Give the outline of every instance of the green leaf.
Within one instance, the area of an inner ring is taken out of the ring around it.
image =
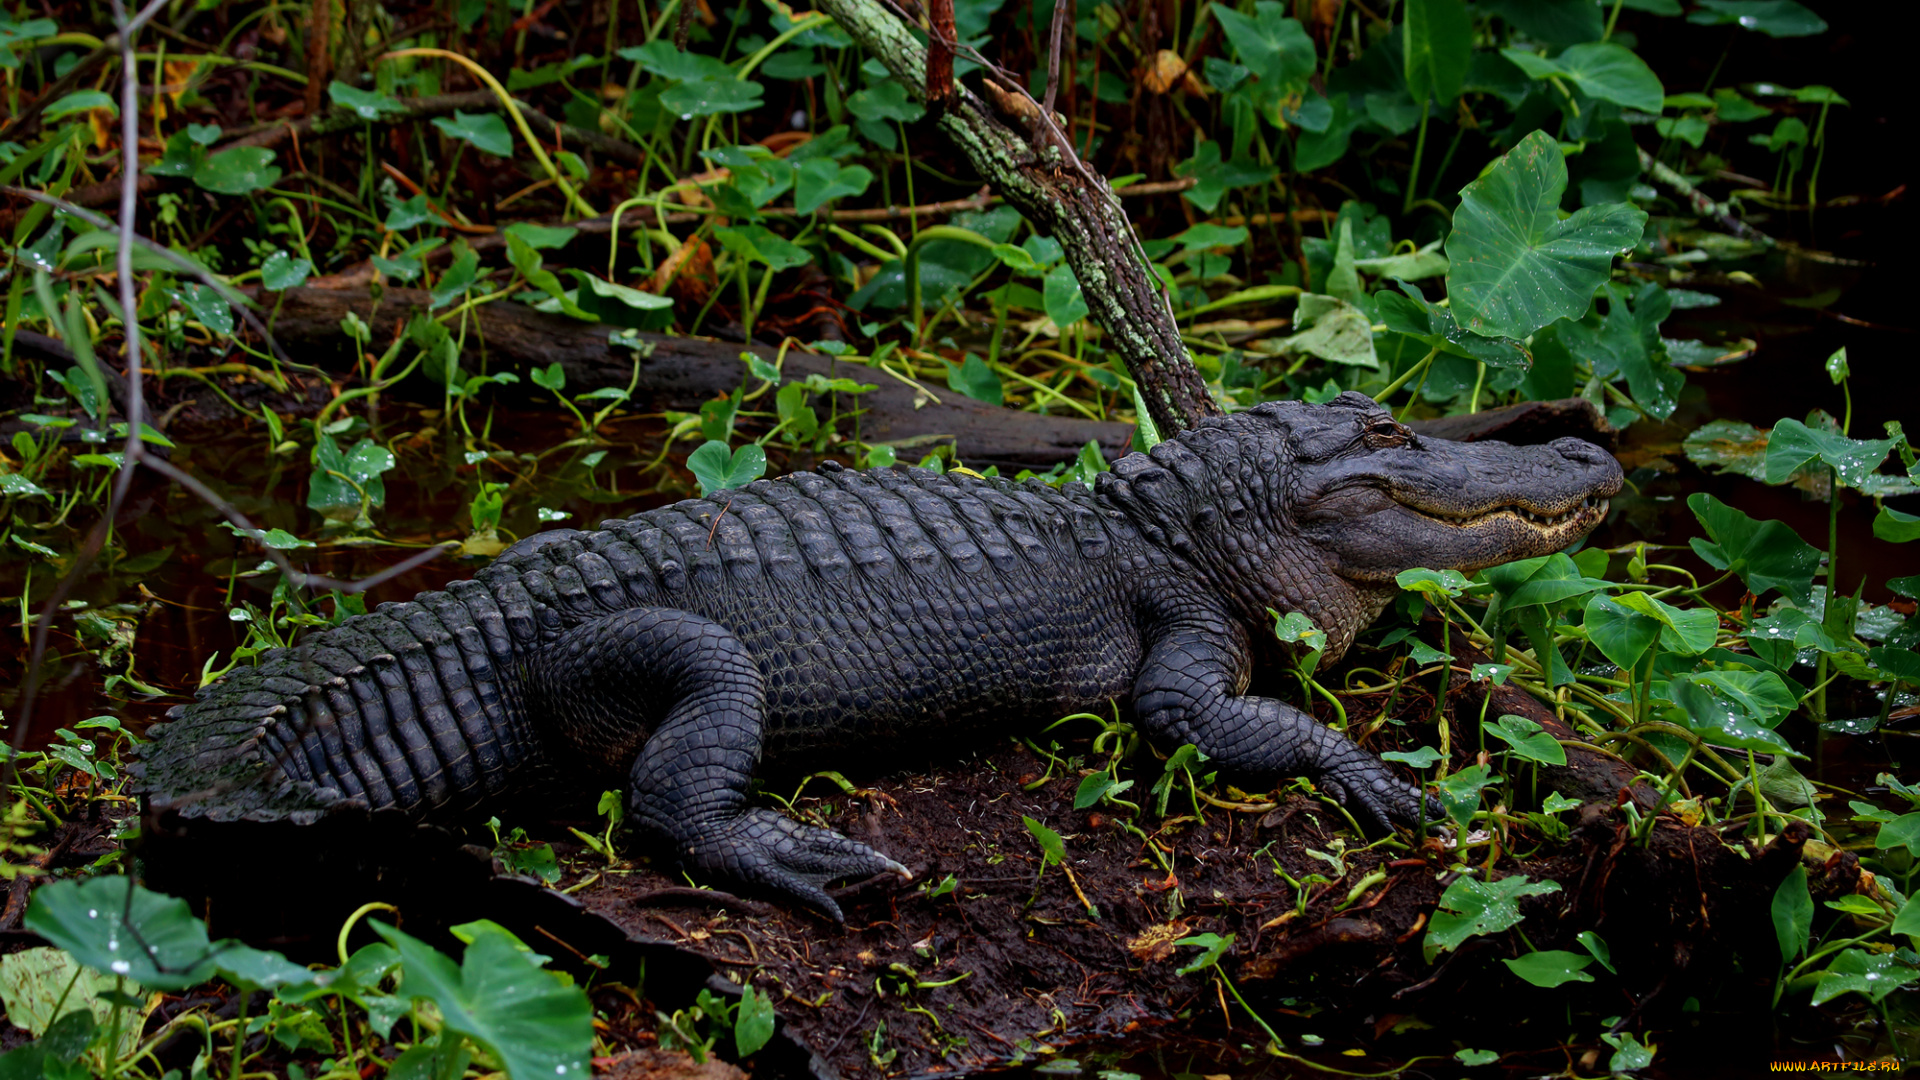
[[[1627,203],[1583,207],[1563,222],[1556,213],[1567,183],[1566,163],[1555,141],[1541,131],[1532,132],[1481,177],[1461,190],[1462,201],[1444,249],[1451,265],[1447,283],[1454,316],[1468,330],[1480,335],[1522,338],[1563,317],[1578,318],[1586,312],[1597,289],[1607,281],[1614,255],[1637,244],[1648,215]]]
[[[727,250],[742,258],[763,263],[777,271],[806,264],[813,258],[809,252],[759,225],[745,225],[715,229],[714,235]]]
[[[1684,713],[1687,728],[1719,744],[1799,757],[1782,736],[1770,729],[1797,701],[1776,673],[1752,671],[1714,671],[1674,677],[1668,684],[1668,694]]]
[[[334,79],[328,85],[328,95],[334,105],[350,110],[366,121],[379,121],[386,115],[404,113],[405,107],[389,95],[373,90],[362,90]]]
[[[34,891],[23,925],[54,945],[67,951],[83,964],[103,974],[125,976],[144,987],[160,990],[181,990],[204,981],[213,974],[214,959],[203,922],[193,916],[185,902],[154,893],[119,875],[49,883]]]
[[[1463,829],[1468,825],[1480,803],[1482,790],[1499,779],[1491,774],[1489,766],[1476,764],[1461,770],[1442,780],[1438,786],[1438,797],[1449,816]]]
[[[1910,942],[1920,937],[1920,902],[1910,898],[1902,905],[1891,926],[1891,933],[1909,936]]]
[[[1567,764],[1565,750],[1554,736],[1544,731],[1538,723],[1515,714],[1503,714],[1495,721],[1483,721],[1481,726],[1484,731],[1508,743],[1515,755],[1533,761],[1559,766]]]
[[[1400,281],[1399,291],[1383,290],[1372,295],[1378,316],[1390,331],[1408,336],[1422,344],[1448,354],[1487,363],[1490,367],[1527,369],[1530,365],[1530,357],[1517,341],[1482,336],[1465,331],[1456,324],[1453,310],[1428,303],[1417,286]]]
[[[1432,99],[1442,108],[1449,106],[1460,93],[1473,55],[1471,18],[1462,0],[1407,0],[1405,22],[1401,29],[1406,85],[1416,103]]]
[[[830,158],[816,158],[802,163],[796,170],[795,189],[796,212],[809,215],[828,202],[843,196],[864,194],[874,177],[870,170],[860,165],[842,165]]]
[[[1430,922],[1423,948],[1429,960],[1440,951],[1454,949],[1471,937],[1497,933],[1517,925],[1523,918],[1519,910],[1519,901],[1524,897],[1558,892],[1562,886],[1552,881],[1531,882],[1523,875],[1515,874],[1494,882],[1485,882],[1467,873],[1458,878],[1446,889]]]
[[[1717,420],[1703,425],[1687,436],[1683,443],[1688,459],[1696,464],[1758,480],[1764,480],[1768,433],[1744,422]]]
[[[1692,538],[1689,542],[1696,554],[1716,569],[1733,570],[1756,596],[1776,589],[1799,605],[1810,602],[1813,577],[1821,564],[1822,552],[1805,542],[1794,529],[1779,520],[1758,521],[1704,492],[1688,496],[1687,504],[1708,534],[1709,539]]]
[[[206,190],[225,195],[242,195],[269,187],[281,178],[282,170],[272,164],[276,152],[266,147],[237,147],[208,157],[195,169],[192,178],[195,183]]]
[[[118,116],[117,102],[107,93],[97,90],[83,90],[68,94],[46,107],[42,114],[43,119],[51,121],[97,109],[106,109]]]
[[[1590,640],[1608,660],[1624,672],[1631,672],[1648,649],[1659,639],[1664,627],[1660,620],[1625,606],[1605,596],[1597,595],[1589,600],[1584,611],[1584,625]]]
[[[1846,949],[1821,974],[1812,994],[1811,1003],[1818,1006],[1844,993],[1856,992],[1877,1003],[1897,989],[1920,980],[1920,970],[1902,961],[1897,953],[1871,953],[1858,949]]]
[[[1911,853],[1920,854],[1920,813],[1908,813],[1888,822],[1883,823],[1876,835],[1875,845],[1878,850],[1893,850],[1904,848]]]
[[[771,1040],[775,1027],[775,1011],[769,996],[758,991],[750,984],[743,989],[734,1025],[735,1047],[739,1057],[746,1058],[765,1046]]]
[[[1556,58],[1548,59],[1520,49],[1502,49],[1501,54],[1535,80],[1562,77],[1590,97],[1651,114],[1658,115],[1664,106],[1664,91],[1659,79],[1642,59],[1625,47],[1609,43],[1585,43],[1568,48]]]
[[[1876,647],[1868,650],[1867,657],[1871,664],[1885,674],[1907,684],[1920,686],[1920,655],[1909,649],[1886,647]]]
[[[217,290],[198,282],[187,282],[177,287],[174,291],[176,297],[201,324],[214,333],[220,335],[231,335],[234,327],[231,308]]]
[[[1237,935],[1231,934],[1223,936],[1212,933],[1204,933],[1183,938],[1173,942],[1177,946],[1192,946],[1201,948],[1203,952],[1192,961],[1178,969],[1177,974],[1184,976],[1213,967],[1230,950]]]
[[[739,487],[752,482],[764,474],[767,463],[764,451],[756,444],[748,443],[730,452],[725,441],[709,440],[689,456],[688,465],[700,485],[703,496],[709,496],[718,491]]]
[[[313,268],[311,262],[305,258],[297,258],[282,250],[275,250],[261,265],[262,286],[268,290],[277,292],[298,287],[307,279]]]
[[[456,240],[454,246],[455,253],[452,261],[435,283],[430,293],[430,310],[446,306],[467,293],[477,279],[478,263],[478,254],[462,240]]]
[[[1044,863],[1049,866],[1059,864],[1065,861],[1064,841],[1058,833],[1030,816],[1023,816],[1023,822],[1042,850]]]
[[[1224,227],[1208,222],[1201,222],[1190,227],[1172,238],[1183,252],[1193,252],[1225,247],[1237,247],[1245,243],[1251,235],[1245,226]]]
[[[670,39],[658,38],[641,46],[620,49],[615,53],[620,58],[636,62],[644,71],[675,81],[729,78],[733,73],[732,68],[714,57],[677,49]]]
[[[542,968],[507,935],[497,932],[483,933],[467,946],[460,966],[427,944],[377,920],[370,925],[400,953],[403,972],[402,993],[413,1000],[428,1000],[436,1006],[446,1030],[473,1039],[498,1059],[512,1080],[587,1079],[593,1038],[591,1006],[584,992]]]
[[[1220,143],[1206,140],[1196,147],[1193,158],[1175,165],[1174,174],[1181,177],[1193,176],[1197,183],[1183,193],[1183,197],[1206,213],[1212,213],[1228,190],[1263,185],[1277,176],[1277,168],[1238,157],[1230,162],[1222,162]],[[1223,10],[1216,5],[1213,9],[1217,13]]]
[[[1045,277],[1043,288],[1044,305],[1049,319],[1059,328],[1066,329],[1087,315],[1088,309],[1079,281],[1072,268],[1063,262],[1049,270]]]
[[[575,301],[581,309],[603,323],[627,328],[657,330],[665,328],[673,303],[671,299],[621,285],[578,270],[571,270],[578,284]]]
[[[1920,515],[1908,514],[1882,505],[1873,521],[1873,533],[1876,538],[1892,542],[1908,542],[1920,538]]]
[[[1236,50],[1242,63],[1254,73],[1271,94],[1282,94],[1304,82],[1315,70],[1315,46],[1299,20],[1286,16],[1287,5],[1271,0],[1257,0],[1253,17],[1246,16],[1219,2],[1212,3],[1208,8]]]
[[[1300,330],[1277,343],[1280,349],[1294,355],[1305,354],[1319,357],[1332,362],[1378,370],[1379,362],[1374,347],[1371,318],[1345,299],[1309,293],[1300,297],[1293,324]]]
[[[1886,458],[1896,443],[1896,439],[1865,440],[1851,439],[1836,431],[1813,428],[1797,420],[1783,419],[1772,429],[1767,446],[1765,483],[1783,484],[1796,472],[1817,459],[1834,469],[1841,485],[1858,489]]]
[[[577,228],[562,226],[544,226],[524,221],[518,221],[503,228],[504,233],[519,240],[529,248],[539,250],[560,249],[570,243],[579,232]]]
[[[48,497],[49,493],[27,477],[17,473],[0,473],[0,497],[11,498]],[[48,554],[54,554],[49,548]]]
[[[1453,597],[1460,595],[1469,585],[1468,579],[1458,571],[1449,569],[1437,570],[1415,567],[1396,574],[1396,583],[1403,589],[1419,593]]]
[[[947,371],[947,383],[948,387],[969,397],[996,407],[1003,405],[1003,388],[999,376],[976,354],[967,352],[961,365],[942,359]]]
[[[925,108],[911,98],[903,84],[889,78],[848,96],[846,103],[848,111],[862,120],[877,123],[913,123],[925,116]]]
[[[1548,45],[1561,47],[1597,40],[1604,33],[1604,23],[1600,6],[1581,0],[1481,0],[1480,6],[1495,13],[1532,38]]]
[[[1705,25],[1735,23],[1744,28],[1778,38],[1816,35],[1826,31],[1829,25],[1812,11],[1794,0],[1699,0],[1699,8],[1689,15],[1688,22]]]
[[[1502,961],[1516,976],[1531,984],[1545,988],[1553,988],[1568,982],[1590,982],[1594,979],[1583,970],[1593,962],[1593,956],[1561,950],[1534,951],[1517,958]]]
[[[1405,764],[1416,769],[1424,769],[1429,768],[1441,759],[1437,750],[1429,746],[1424,746],[1415,751],[1394,751],[1384,752],[1380,755],[1381,759]]]
[[[456,110],[452,117],[437,117],[432,120],[433,125],[447,136],[466,142],[486,153],[499,157],[511,157],[513,152],[513,139],[503,119],[495,113],[472,114]]]
[[[1718,615],[1710,608],[1680,609],[1639,592],[1625,592],[1614,598],[1617,604],[1653,618],[1662,623],[1661,643],[1664,649],[1683,655],[1698,655],[1712,647],[1718,628]]]
[[[330,435],[321,434],[311,455],[315,468],[311,475],[307,506],[331,520],[349,522],[360,528],[370,527],[371,523],[362,516],[362,492],[368,507],[383,507],[385,492],[381,474],[393,468],[395,461],[392,453],[371,439],[362,439],[349,453],[343,453]]]

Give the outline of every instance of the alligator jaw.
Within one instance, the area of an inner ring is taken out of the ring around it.
[[[1404,507],[1445,527],[1470,530],[1493,526],[1501,522],[1517,522],[1546,538],[1566,534],[1570,543],[1573,536],[1582,535],[1605,517],[1609,508],[1608,497],[1596,494],[1587,495],[1581,502],[1557,511],[1537,508],[1521,501],[1495,506],[1469,513],[1452,512],[1426,505],[1415,499],[1396,493],[1396,500]]]

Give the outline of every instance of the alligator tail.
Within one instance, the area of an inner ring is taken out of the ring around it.
[[[535,750],[516,697],[515,638],[500,600],[479,582],[465,581],[408,602],[391,604],[308,637],[291,649],[271,651],[255,667],[239,669],[200,691],[195,702],[169,710],[167,723],[156,725],[131,772],[150,807],[190,818],[310,823],[339,809],[397,810],[416,817],[477,802],[510,786]]]

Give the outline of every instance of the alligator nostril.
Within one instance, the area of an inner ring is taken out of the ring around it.
[[[1611,455],[1601,448],[1587,441],[1573,437],[1562,437],[1552,441],[1549,445],[1567,459],[1589,465],[1599,465],[1611,459]]]

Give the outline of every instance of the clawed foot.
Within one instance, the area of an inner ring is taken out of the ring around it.
[[[823,890],[824,883],[841,878],[861,879],[888,872],[909,880],[913,877],[905,867],[863,843],[830,830],[803,824],[768,809],[751,809],[721,826],[708,826],[685,848],[685,861],[697,871],[784,892],[806,902],[839,923],[845,920],[837,903]]]
[[[1318,778],[1317,783],[1347,809],[1367,832],[1373,834],[1391,833],[1397,823],[1417,828],[1447,820],[1444,808],[1437,799],[1396,776],[1383,764],[1369,758],[1363,763],[1350,761]],[[1419,812],[1424,802],[1424,815]]]

